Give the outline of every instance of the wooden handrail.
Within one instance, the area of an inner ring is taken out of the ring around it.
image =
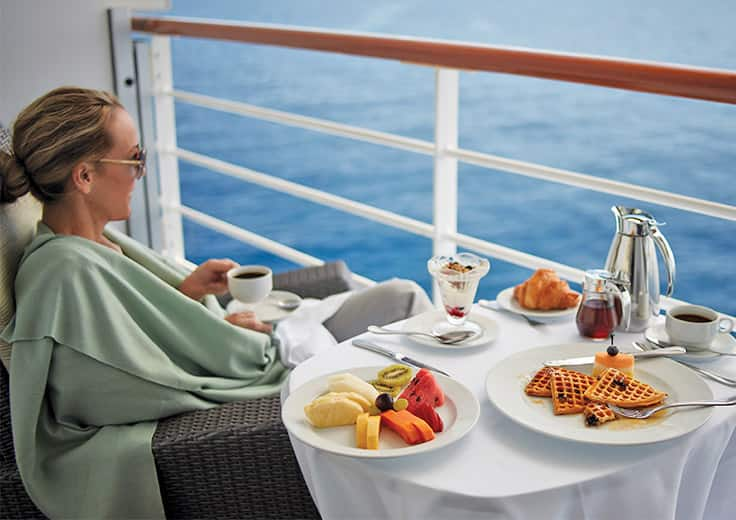
[[[734,71],[584,55],[436,40],[323,30],[299,27],[199,19],[133,17],[132,30],[141,32],[253,43],[397,60],[431,66],[502,73],[593,85],[726,103],[736,104],[736,75]]]

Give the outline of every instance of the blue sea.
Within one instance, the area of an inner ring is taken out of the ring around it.
[[[736,106],[497,74],[463,72],[460,76],[460,147],[731,204],[736,203]],[[736,69],[736,7],[731,0],[713,0],[699,7],[686,0],[541,2],[529,0],[390,1],[322,0],[293,1],[173,0],[172,15],[273,23],[507,45],[731,69]],[[662,228],[678,261],[674,296],[736,315],[733,278],[735,223],[463,164],[459,165],[459,231],[584,269],[603,267],[615,228],[610,206],[618,203],[645,209],[667,225]],[[430,68],[382,60],[244,44],[181,38],[172,43],[175,88],[432,141],[434,134],[434,71]],[[178,146],[431,223],[433,162],[430,157],[176,103]],[[344,259],[353,271],[380,281],[395,276],[410,278],[429,288],[426,260],[432,255],[432,241],[182,163],[180,169],[182,200],[185,204],[325,260]],[[297,266],[185,221],[186,255],[196,263],[211,257],[229,257],[241,263],[266,263],[281,271]],[[529,276],[531,271],[492,259],[491,273],[482,281],[478,297],[493,298],[499,291]]]

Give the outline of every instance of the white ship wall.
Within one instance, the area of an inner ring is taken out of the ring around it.
[[[0,122],[6,127],[22,108],[44,92],[61,85],[72,85],[109,90],[113,90],[113,77],[107,17],[107,7],[127,7],[140,10],[157,10],[170,8],[170,0],[0,0]]]

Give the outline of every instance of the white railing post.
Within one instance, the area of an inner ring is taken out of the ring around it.
[[[167,208],[180,206],[180,188],[177,158],[174,153],[177,147],[174,100],[170,95],[162,95],[173,91],[173,82],[170,37],[154,36],[151,41],[156,140],[162,211],[162,228],[163,255],[182,261],[185,257],[182,221],[181,214]]]
[[[447,152],[457,150],[458,141],[459,72],[457,70],[438,68],[436,74],[435,148],[434,155],[433,198],[433,222],[434,226],[433,247],[433,254],[450,255],[456,253],[456,244],[450,235],[457,233],[457,204],[458,194],[457,159]],[[439,303],[439,293],[435,283],[432,290],[435,303]]]

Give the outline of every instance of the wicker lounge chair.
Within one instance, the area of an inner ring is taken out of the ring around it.
[[[217,518],[258,519],[319,518],[318,512],[306,487],[280,416],[281,407],[278,396],[227,404],[208,410],[192,412],[168,418],[159,422],[152,444],[158,475],[167,516],[171,518]],[[0,518],[44,518],[28,496],[22,484],[15,460],[10,419],[9,380],[6,368],[0,364]],[[325,291],[339,292],[350,289],[349,271],[342,262],[314,267],[274,276],[275,287],[310,296],[325,295]]]

